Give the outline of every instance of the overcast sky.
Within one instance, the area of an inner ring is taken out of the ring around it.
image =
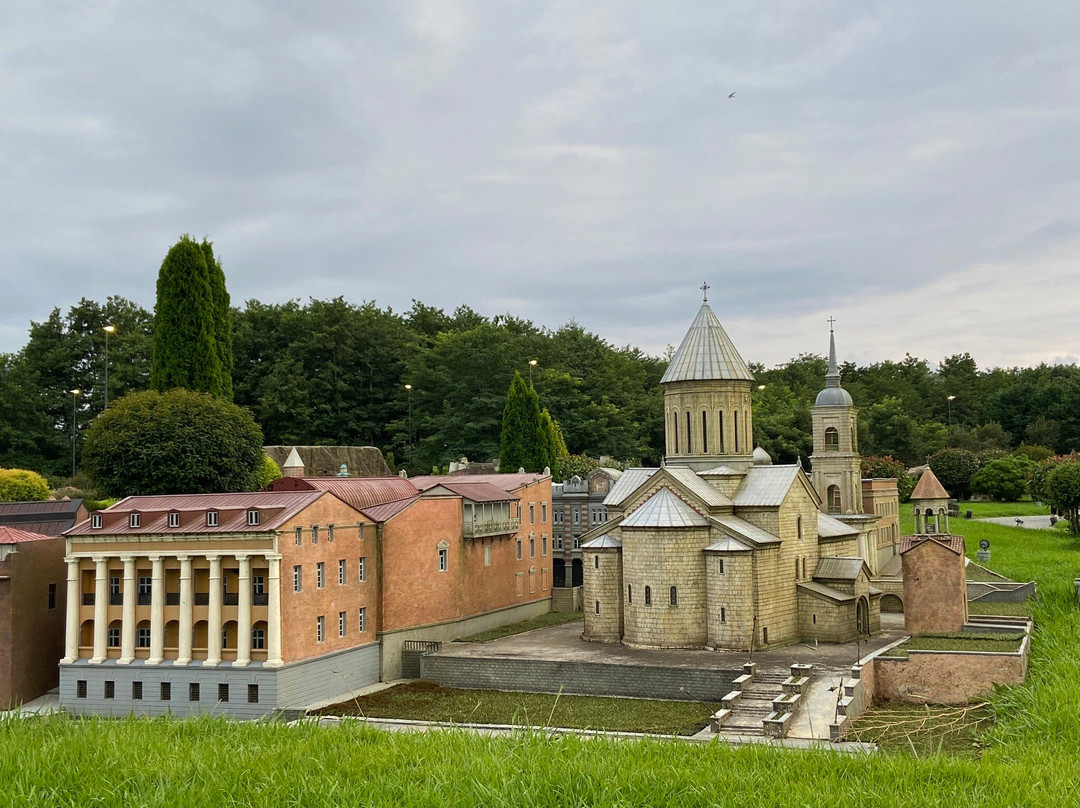
[[[805,351],[826,352],[828,316],[835,316],[840,357],[864,363],[914,354],[932,360],[968,350],[982,366],[1078,361],[1080,342],[1080,6],[1076,0],[879,2],[509,2],[210,2],[151,0],[6,1],[0,11],[0,352],[20,349],[30,323],[80,299],[122,295],[152,309],[157,270],[169,246],[184,232],[212,238],[235,302],[342,297],[408,310],[412,298],[450,310],[462,302],[487,315],[509,312],[553,328],[572,319],[616,344],[632,343],[656,355],[679,341],[698,308],[702,280],[711,283],[710,302],[746,359],[773,365]]]

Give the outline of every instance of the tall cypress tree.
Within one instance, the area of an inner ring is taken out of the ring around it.
[[[522,467],[528,471],[538,471],[543,468],[542,453],[543,432],[537,394],[525,381],[520,373],[516,372],[508,391],[504,408],[500,444],[500,471],[511,473]]]
[[[210,391],[232,401],[233,395],[232,371],[233,367],[232,332],[232,314],[225,276],[220,262],[214,255],[212,243],[204,238],[201,246],[207,266],[211,290],[214,321],[214,335],[215,345],[221,368],[221,391]]]
[[[204,251],[200,245],[185,234],[168,252],[159,271],[153,330],[153,351],[151,373],[151,388],[162,392],[178,387],[222,395],[222,366],[215,343],[214,297]]]

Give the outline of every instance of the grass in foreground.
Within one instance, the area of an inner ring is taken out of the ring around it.
[[[450,689],[427,682],[411,682],[325,708],[318,714],[409,719],[459,723],[509,724],[651,733],[665,735],[691,735],[702,729],[708,722],[711,711],[700,703],[603,697]]]
[[[539,616],[465,637],[461,638],[460,641],[467,642],[487,642],[504,637],[554,625],[558,625],[583,619],[583,612],[550,612]]]
[[[945,753],[978,758],[985,744],[983,733],[993,725],[993,713],[989,706],[984,703],[960,707],[892,704],[874,707],[859,717],[849,732],[848,739],[857,741],[877,744],[882,751],[908,753],[919,757],[939,753]]]

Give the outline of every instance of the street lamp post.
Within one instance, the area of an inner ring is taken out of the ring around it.
[[[538,359],[532,359],[528,361],[529,367],[529,375],[530,387],[533,383],[533,369],[538,363]]]
[[[948,419],[949,429],[951,433],[952,425],[951,410],[952,402],[956,397],[955,395],[947,395],[948,411]]]
[[[411,432],[411,420],[412,398],[412,384],[405,384],[404,386],[408,393],[408,417],[407,440],[408,445],[412,445]]]
[[[104,369],[104,409],[108,409],[109,383],[108,379],[109,369],[108,354],[109,336],[116,331],[115,326],[110,324],[103,327],[105,334]]]
[[[76,439],[77,397],[83,392],[77,388],[69,391],[72,396],[73,405],[72,414],[72,431],[71,435],[72,447],[72,477],[74,477],[76,472]]]

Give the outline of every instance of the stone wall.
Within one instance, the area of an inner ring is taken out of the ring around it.
[[[583,637],[588,640],[602,642],[620,642],[624,627],[624,618],[622,598],[623,585],[622,554],[616,547],[582,551],[584,582],[582,595],[585,627]]]
[[[908,634],[961,631],[967,620],[967,590],[963,557],[929,538],[910,549],[902,555],[905,627]]]
[[[627,644],[663,648],[703,648],[707,644],[705,560],[703,550],[711,541],[709,527],[678,529],[622,529],[623,552],[624,640]],[[675,603],[672,602],[671,588],[675,586]],[[634,587],[631,601],[628,587]]]
[[[907,658],[879,656],[873,659],[872,683],[874,700],[912,703],[967,704],[972,700],[992,693],[995,685],[1022,684],[1026,674],[1029,639],[1025,638],[1020,651],[1012,653],[908,651]]]
[[[755,600],[753,588],[754,574],[754,562],[750,552],[711,554],[706,555],[708,598],[708,645],[713,648],[736,650],[749,650],[754,626]]]
[[[741,674],[740,670],[645,666],[599,663],[444,656],[439,653],[422,657],[422,678],[447,687],[511,691],[601,695],[678,700],[698,699],[717,702],[732,689],[734,679]],[[634,709],[631,702],[626,709]]]
[[[552,587],[551,611],[556,612],[571,612],[583,610],[583,587],[580,586],[576,587]]]

